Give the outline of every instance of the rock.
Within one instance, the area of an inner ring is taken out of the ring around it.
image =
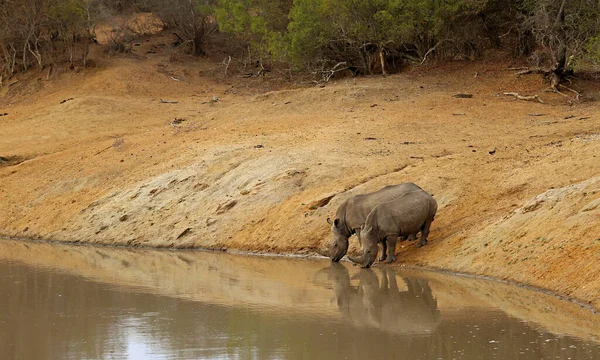
[[[276,177],[275,180],[290,179],[291,179],[297,176],[305,176],[307,171],[303,170],[293,169],[289,169],[284,172]]]
[[[199,191],[205,190],[205,189],[209,187],[209,185],[205,183],[196,183],[198,184],[194,185],[194,190]]]
[[[539,195],[537,198],[532,201],[531,201],[524,206],[516,212],[525,213],[526,213],[534,211],[538,209],[545,201],[543,198],[539,198]]]
[[[187,228],[181,232],[177,237],[176,239],[179,239],[188,234],[191,232],[192,228]]]
[[[208,227],[216,223],[217,221],[216,219],[208,218],[206,220],[206,226]]]
[[[585,212],[595,210],[599,208],[600,208],[600,198],[597,199],[589,203],[585,206],[582,208],[581,212]]]
[[[308,208],[311,210],[314,210],[318,208],[326,206],[330,201],[331,199],[337,195],[337,193],[332,193],[334,194],[328,194],[322,197],[321,199],[313,201],[308,204]]]
[[[124,222],[122,221],[126,221],[129,217],[128,214],[126,214],[122,215],[119,219],[119,221]]]
[[[219,205],[216,210],[216,214],[220,214],[224,213],[228,211],[237,204],[237,200],[235,199],[231,199],[219,204]]]
[[[95,234],[98,234],[103,231],[107,229],[108,227],[107,225],[103,225],[99,228],[100,229],[96,231]]]

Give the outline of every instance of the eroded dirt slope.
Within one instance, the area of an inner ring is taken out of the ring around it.
[[[309,253],[330,241],[326,220],[349,195],[375,190],[387,184],[412,181],[432,193],[441,205],[426,248],[418,249],[406,243],[398,257],[400,263],[418,264],[515,280],[554,290],[598,305],[600,260],[600,121],[594,84],[584,83],[584,102],[570,102],[567,96],[543,92],[545,85],[537,75],[518,77],[502,63],[455,64],[430,70],[410,70],[394,76],[339,80],[322,87],[277,86],[268,79],[221,78],[222,68],[215,62],[169,62],[156,43],[146,42],[132,56],[111,58],[98,55],[97,68],[45,78],[45,73],[25,79],[0,92],[0,129],[0,227],[2,235],[121,245],[224,248],[254,251]],[[540,95],[544,103],[521,101],[501,94],[508,91]],[[470,93],[473,98],[454,98],[455,93]]]

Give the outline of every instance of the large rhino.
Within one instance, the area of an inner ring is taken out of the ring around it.
[[[426,245],[431,225],[438,208],[437,202],[431,195],[424,191],[412,191],[394,199],[376,206],[369,214],[360,233],[363,253],[361,258],[348,257],[353,261],[360,264],[366,268],[370,267],[377,257],[378,249],[377,243],[382,243],[382,252],[381,261],[386,259],[385,251],[387,242],[387,258],[389,263],[395,261],[395,250],[397,238],[405,236],[421,231],[421,237],[417,246]]]
[[[356,233],[361,241],[359,232],[367,217],[371,210],[380,204],[394,199],[414,191],[423,192],[421,188],[415,184],[410,182],[406,182],[398,185],[392,185],[386,186],[379,190],[368,194],[355,195],[349,198],[340,205],[336,213],[336,217],[333,221],[328,217],[327,222],[331,225],[331,229],[333,240],[329,253],[324,255],[329,257],[334,262],[338,262],[347,253],[348,247],[348,239],[351,235]],[[417,238],[413,234],[412,238]]]

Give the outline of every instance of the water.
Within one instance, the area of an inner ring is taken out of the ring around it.
[[[0,359],[381,359],[600,359],[600,316],[567,302],[529,290],[494,282],[427,272],[404,271],[388,268],[360,269],[348,264],[332,264],[327,260],[308,260],[252,257],[217,253],[132,250],[17,242],[2,240],[0,247]]]

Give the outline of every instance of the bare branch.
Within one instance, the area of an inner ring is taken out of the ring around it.
[[[540,97],[536,94],[536,95],[527,96],[521,95],[515,92],[504,92],[506,93],[502,93],[506,96],[513,96],[517,99],[520,100],[533,101],[537,101],[541,103],[544,103]]]
[[[576,100],[579,101],[582,94],[577,91],[562,84],[559,84],[559,87],[561,87],[576,94]]]
[[[443,39],[440,41],[426,52],[419,66],[423,65],[423,63],[427,60],[427,56],[433,51],[435,50],[437,46],[439,46],[442,42],[447,41],[451,41],[448,39]]]

